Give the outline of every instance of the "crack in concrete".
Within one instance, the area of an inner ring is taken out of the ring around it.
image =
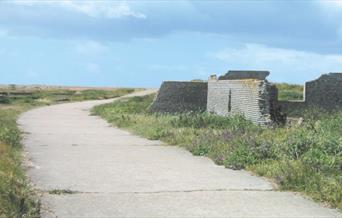
[[[275,192],[279,192],[278,190],[270,189],[206,189],[186,190],[166,190],[158,191],[136,192],[97,192],[77,191],[69,190],[68,188],[68,192],[63,192],[55,193],[50,191],[42,190],[42,192],[47,194],[54,195],[63,195],[82,194],[154,194],[173,193],[185,193],[204,192],[241,192],[245,191],[252,192],[268,192],[272,191]]]

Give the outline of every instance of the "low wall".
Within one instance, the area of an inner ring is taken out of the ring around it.
[[[187,82],[165,81],[161,86],[157,94],[155,99],[149,109],[151,112],[166,113],[178,113],[194,111],[206,111],[208,84],[205,82]]]

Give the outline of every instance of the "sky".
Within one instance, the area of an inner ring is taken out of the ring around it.
[[[157,87],[165,80],[179,80],[206,79],[213,74],[221,75],[230,70],[269,70],[271,74],[268,79],[273,82],[303,83],[317,78],[322,74],[332,72],[342,72],[342,0],[332,1],[325,0],[257,1],[242,0],[228,1],[205,0],[135,1],[91,1],[61,0],[57,1],[39,0],[0,0],[0,84],[33,84],[128,87]]]

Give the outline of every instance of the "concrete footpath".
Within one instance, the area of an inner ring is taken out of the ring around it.
[[[271,184],[266,180],[253,176],[245,171],[235,171],[216,165],[206,157],[196,157],[181,148],[165,145],[158,141],[148,140],[134,135],[126,131],[111,127],[107,122],[96,116],[91,116],[89,111],[93,106],[113,101],[111,100],[99,100],[50,106],[32,110],[23,114],[18,121],[25,133],[24,142],[28,167],[27,174],[37,188],[42,194],[42,217],[165,217],[169,218],[198,217],[324,217],[342,217],[338,211],[324,207],[293,193],[274,191]],[[144,95],[152,92],[148,90],[132,94],[129,96]]]

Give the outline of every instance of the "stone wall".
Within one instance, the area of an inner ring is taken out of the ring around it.
[[[158,92],[154,101],[150,107],[150,112],[167,113],[179,113],[193,111],[206,111],[208,84],[205,82],[183,82],[165,81],[161,86]]]
[[[342,109],[342,73],[331,73],[329,74],[325,74],[316,80],[312,81],[306,83],[305,88],[305,103],[307,107],[320,107],[328,110],[337,109]]]
[[[213,76],[208,82],[208,93],[207,108],[208,112],[212,112],[223,116],[235,114],[243,114],[248,119],[258,124],[265,125],[272,122],[271,112],[275,111],[277,91],[275,87],[265,80],[248,79],[238,80],[221,80],[223,79],[216,80]]]

